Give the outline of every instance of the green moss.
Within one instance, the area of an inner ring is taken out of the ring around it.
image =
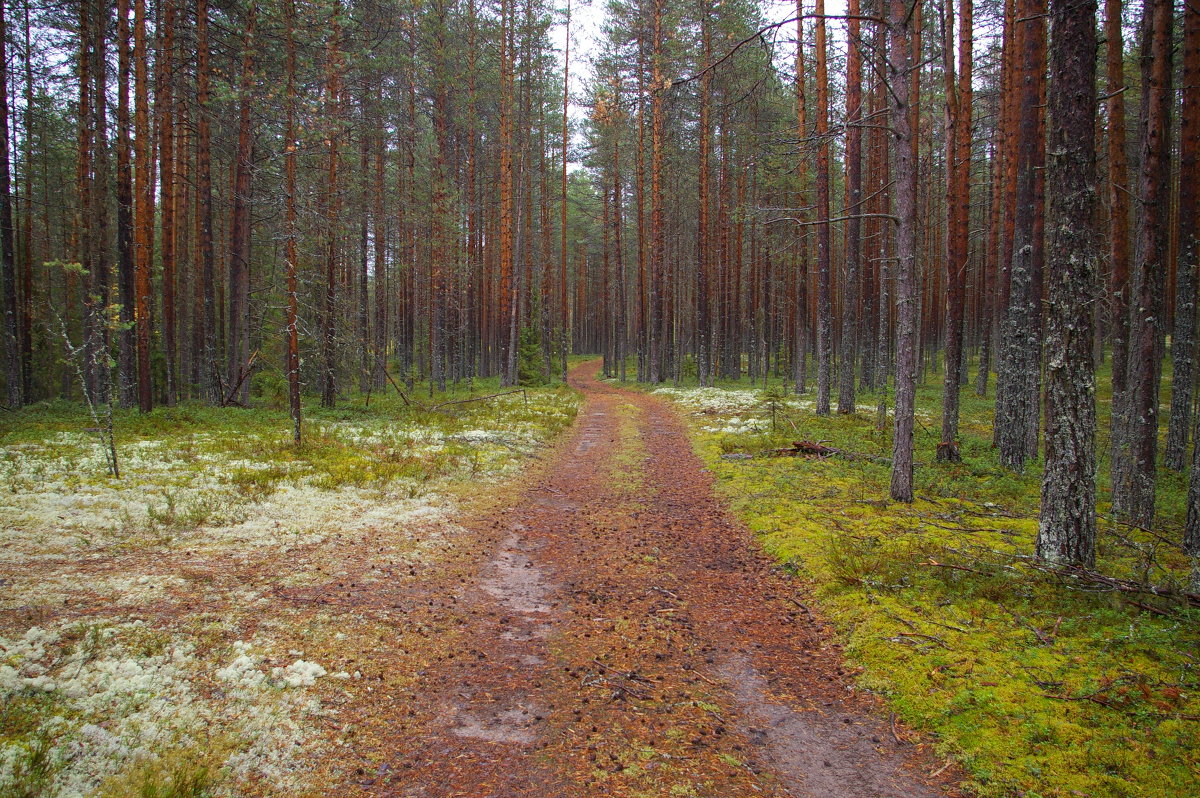
[[[619,447],[611,459],[611,474],[609,480],[609,488],[625,501],[633,501],[645,486],[645,462],[647,455],[642,439],[638,434],[638,426],[641,420],[641,413],[637,407],[627,402],[617,406]]]
[[[129,796],[140,798],[205,798],[215,794],[222,780],[221,760],[237,748],[226,740],[218,738],[207,740],[203,749],[186,746],[175,747],[161,755],[136,764],[106,780],[99,792],[100,798],[115,798]]]
[[[929,384],[918,391],[916,502],[905,506],[888,500],[889,465],[871,460],[770,458],[729,461],[719,455],[736,450],[758,455],[797,439],[827,441],[828,445],[877,458],[890,457],[890,429],[876,430],[874,412],[821,418],[794,406],[784,410],[773,434],[762,408],[691,415],[695,448],[715,474],[731,506],[757,534],[764,548],[812,585],[822,611],[836,626],[849,659],[862,667],[861,686],[884,695],[903,720],[935,735],[942,754],[955,757],[972,779],[969,786],[984,796],[1174,796],[1191,789],[1200,766],[1200,749],[1195,742],[1200,716],[1200,686],[1194,654],[1200,642],[1200,615],[1151,598],[1135,597],[1141,603],[1155,603],[1166,616],[1140,609],[1119,593],[1087,593],[1031,567],[1041,476],[1037,461],[1019,475],[1002,470],[991,447],[991,402],[964,390],[960,464],[934,464],[941,387]],[[1152,532],[1131,530],[1102,519],[1098,569],[1114,576],[1163,584],[1184,584],[1189,564],[1178,548],[1185,479],[1164,473],[1160,483],[1159,528]],[[749,412],[765,422],[760,433],[723,434],[722,419]],[[1101,509],[1106,507],[1107,462],[1101,463]],[[874,407],[874,396],[860,398],[862,409]],[[1108,431],[1100,430],[1100,450],[1103,455]]]

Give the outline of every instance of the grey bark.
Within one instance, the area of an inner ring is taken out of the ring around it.
[[[893,213],[896,218],[896,304],[897,308],[895,377],[896,381],[893,451],[890,493],[893,500],[911,502],[913,498],[913,441],[918,309],[917,283],[915,258],[916,238],[917,171],[913,156],[910,108],[910,74],[913,68],[909,46],[911,19],[907,0],[890,0],[888,5],[889,49],[887,77],[891,88],[891,123],[895,180],[892,189]]]
[[[1048,258],[1045,283],[1048,309],[1045,331],[1046,401],[1045,465],[1036,553],[1041,560],[1093,567],[1096,531],[1095,508],[1096,421],[1093,311],[1097,282],[1097,252],[1091,224],[1097,209],[1095,129],[1096,87],[1096,0],[1051,0],[1050,84],[1048,98],[1047,177],[1048,196],[1047,219]]]

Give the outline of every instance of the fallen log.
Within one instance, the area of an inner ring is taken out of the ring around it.
[[[840,457],[850,460],[864,460],[886,464],[890,464],[892,460],[828,446],[820,442],[806,441],[795,441],[788,447],[778,448],[771,451],[776,456],[801,456],[822,459],[833,457]]]

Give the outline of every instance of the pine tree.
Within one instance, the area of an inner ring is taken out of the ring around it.
[[[1095,218],[1097,193],[1095,184],[1096,30],[1096,0],[1050,0],[1051,39],[1047,153],[1048,223],[1047,303],[1045,355],[1046,375],[1046,452],[1036,556],[1052,562],[1093,567],[1096,558],[1095,485],[1095,366],[1093,360],[1093,304],[1097,283],[1097,253],[1091,226],[1079,221]]]

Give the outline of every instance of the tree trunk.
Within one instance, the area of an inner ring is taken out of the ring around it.
[[[1176,209],[1178,248],[1175,315],[1171,349],[1173,365],[1171,405],[1165,455],[1166,467],[1179,471],[1185,468],[1192,407],[1193,391],[1198,278],[1197,273],[1200,268],[1200,179],[1200,6],[1184,4],[1183,73],[1183,98],[1180,139],[1179,194]]]
[[[90,119],[90,206],[88,210],[88,291],[87,312],[90,318],[86,355],[92,402],[109,403],[111,394],[110,357],[110,328],[108,316],[111,277],[110,264],[110,242],[107,192],[110,176],[107,99],[107,50],[106,37],[111,13],[108,4],[97,2],[90,11],[91,37],[89,75],[91,82]],[[3,221],[3,210],[0,206],[0,240],[6,227]]]
[[[1168,227],[1165,220],[1169,203],[1170,167],[1169,148],[1172,65],[1173,4],[1168,0],[1146,0],[1143,19],[1141,51],[1142,76],[1141,133],[1141,161],[1138,196],[1140,208],[1136,233],[1136,269],[1131,296],[1130,340],[1127,375],[1127,400],[1123,406],[1123,420],[1119,430],[1118,459],[1113,465],[1113,509],[1130,523],[1151,527],[1155,510],[1159,397],[1164,328],[1162,319],[1164,286],[1168,251]]]
[[[24,234],[25,243],[21,279],[22,289],[20,299],[21,306],[19,316],[20,354],[22,377],[22,397],[25,402],[31,401],[33,393],[33,265],[34,260],[33,229],[34,208],[33,201],[33,171],[34,90],[32,40],[30,17],[30,0],[23,1],[24,30],[24,48],[23,59],[25,75],[24,144],[24,160],[26,165],[24,177],[25,197]],[[46,237],[45,252],[49,254],[49,202],[43,202]],[[43,189],[48,195],[48,186],[44,184]],[[46,149],[42,139],[43,157]]]
[[[896,305],[897,311],[895,371],[896,377],[894,431],[890,494],[893,500],[908,502],[913,501],[913,436],[915,413],[916,361],[918,310],[918,290],[915,258],[916,240],[917,167],[913,145],[916,134],[912,121],[910,92],[912,72],[918,68],[912,60],[910,18],[907,0],[888,0],[887,18],[890,29],[887,77],[890,84],[892,134],[895,147],[894,153],[893,214],[896,218]]]
[[[953,34],[952,4],[947,3],[945,32],[947,115],[947,156],[946,309],[945,354],[943,389],[942,438],[936,452],[939,460],[957,462],[962,459],[958,449],[959,401],[964,352],[964,324],[967,260],[969,253],[969,203],[972,130],[971,125],[971,88],[973,48],[973,0],[960,0],[958,83],[954,83],[952,38]]]
[[[11,197],[10,146],[8,119],[9,106],[8,95],[7,43],[8,26],[4,7],[0,3],[0,125],[0,215],[0,266],[3,274],[6,401],[9,408],[18,408],[25,403],[21,371],[20,338],[18,319],[17,281],[14,244],[14,232]]]
[[[500,242],[500,292],[499,313],[501,376],[501,386],[506,387],[516,386],[516,304],[513,294],[513,190],[512,113],[511,103],[513,79],[512,26],[512,14],[509,0],[502,0],[501,7],[502,20],[500,70],[501,93],[499,115]]]
[[[1006,360],[1008,349],[1004,342],[1011,289],[1011,273],[1016,209],[1017,163],[1016,102],[1012,99],[1016,93],[1017,55],[1020,43],[1016,22],[1016,0],[1004,0],[1003,52],[1000,99],[998,112],[999,144],[1002,172],[1000,180],[1002,227],[997,265],[995,351],[997,376],[994,408],[1008,407],[1006,396],[1008,370]],[[1002,430],[998,411],[993,422],[993,446],[999,448]]]
[[[559,294],[561,377],[563,383],[567,383],[568,365],[569,328],[567,271],[568,173],[567,164],[569,135],[570,55],[571,2],[567,0],[565,16],[563,95],[561,158],[560,235]],[[623,353],[624,333],[623,324],[625,312],[623,298],[619,316],[622,322],[621,337],[619,348],[622,379],[624,378],[624,366]],[[622,290],[624,285],[624,276],[622,271]],[[620,253],[618,240],[618,258]]]
[[[250,204],[253,136],[251,128],[251,106],[254,82],[256,44],[255,35],[256,19],[255,4],[251,2],[246,5],[246,12],[238,103],[238,120],[231,218],[231,237],[228,272],[228,323],[229,335],[226,354],[226,383],[231,387],[241,381],[236,399],[245,404],[249,397],[249,380],[240,378],[250,356],[249,321],[249,273],[251,225]]]
[[[217,363],[217,340],[215,270],[212,227],[211,128],[209,102],[209,53],[207,0],[197,0],[197,132],[198,138],[196,159],[197,181],[197,243],[201,269],[202,314],[193,321],[200,330],[197,374],[203,395],[210,403],[217,404],[222,400]]]
[[[797,214],[800,227],[797,232],[798,267],[796,276],[795,304],[793,308],[792,376],[795,393],[800,394],[806,392],[807,362],[807,349],[809,330],[808,320],[807,275],[807,229],[804,225],[807,213],[803,210],[808,205],[807,181],[808,169],[806,164],[797,170],[796,206],[801,209]],[[796,0],[796,71],[795,85],[797,121],[797,139],[802,142],[807,139],[807,106],[805,93],[804,34],[804,16],[802,0]]]
[[[651,179],[651,248],[650,325],[651,340],[649,355],[649,381],[655,383],[665,380],[663,363],[667,345],[667,329],[664,309],[666,241],[663,187],[663,172],[665,156],[665,87],[663,25],[663,0],[653,0],[651,67],[652,71],[651,114],[652,118]]]
[[[861,153],[862,131],[862,50],[859,0],[850,0],[848,7],[848,37],[846,105],[846,197],[845,280],[842,293],[838,410],[842,414],[855,413],[855,368],[857,360],[857,336],[859,323],[858,304],[859,278],[862,250],[861,230],[862,198],[862,157]]]
[[[706,68],[711,61],[712,40],[711,29],[711,6],[708,0],[700,0],[699,12],[701,17],[701,64],[704,69],[699,92],[698,157],[697,231],[696,248],[696,304],[697,370],[699,385],[707,387],[711,380],[712,338],[709,289],[710,275],[710,227],[709,210],[711,201],[709,184],[711,168],[710,159],[712,70]]]
[[[340,209],[339,176],[341,120],[340,49],[340,2],[334,2],[331,18],[331,34],[326,48],[324,109],[326,130],[325,235],[325,278],[321,306],[321,404],[325,407],[334,407],[337,399],[336,302],[339,265],[338,234],[340,230]]]
[[[815,0],[816,40],[817,116],[815,126],[815,133],[817,149],[816,188],[818,292],[817,325],[817,338],[818,382],[816,404],[816,415],[829,415],[832,372],[832,294],[830,212],[830,160],[828,136],[829,110],[829,91],[827,61],[826,28],[824,0]]]
[[[137,364],[137,394],[139,410],[144,413],[150,412],[153,406],[153,395],[150,352],[151,326],[150,310],[152,255],[155,217],[154,206],[155,189],[153,173],[153,157],[154,149],[149,114],[149,55],[147,43],[145,0],[134,0],[135,142],[135,313]]]
[[[131,50],[129,18],[129,0],[117,0],[117,29],[118,77],[117,82],[116,147],[117,274],[120,329],[118,333],[118,392],[120,404],[124,407],[132,407],[137,400],[135,300],[134,203],[130,104],[129,95],[133,54]]]
[[[176,156],[174,108],[177,101],[174,84],[176,7],[174,0],[163,0],[162,25],[160,29],[160,60],[156,66],[160,88],[155,109],[158,115],[161,193],[161,234],[163,343],[165,356],[167,405],[174,405],[178,399],[177,367],[176,290],[176,198],[177,194],[175,164]]]
[[[1050,0],[1051,31],[1047,161],[1049,263],[1047,271],[1046,358],[1046,451],[1036,552],[1040,560],[1094,567],[1096,528],[1095,507],[1096,429],[1093,307],[1097,281],[1097,254],[1091,220],[1095,218],[1097,199],[1095,182],[1096,34],[1096,0]]]
[[[1038,291],[1037,266],[1039,215],[1036,171],[1041,158],[1040,110],[1045,70],[1045,47],[1044,0],[1018,0],[1016,7],[1017,29],[1016,35],[1019,70],[1014,76],[1016,111],[1016,190],[1012,260],[1009,273],[1009,295],[1002,340],[1004,351],[999,378],[1005,387],[998,390],[995,422],[999,436],[1000,462],[1013,471],[1021,471],[1034,446],[1029,439],[1032,430],[1035,442],[1040,399],[1037,388],[1041,341],[1038,333],[1041,297]]]
[[[375,389],[386,389],[386,378],[389,322],[388,315],[390,288],[387,259],[387,228],[384,203],[384,184],[387,151],[386,134],[382,103],[382,76],[378,76],[375,88],[375,139],[372,222],[373,244],[373,278],[375,295],[374,330],[373,344],[374,356],[372,379],[371,383]],[[474,223],[470,233],[474,235]]]
[[[878,322],[875,359],[876,383],[878,390],[877,415],[877,428],[882,431],[887,425],[888,381],[891,370],[891,317],[892,305],[890,296],[891,276],[891,233],[893,228],[891,220],[877,219],[875,253],[878,266]],[[876,140],[874,174],[875,207],[880,214],[890,212],[891,197],[889,188],[891,184],[890,147],[891,130],[886,127],[889,121],[890,95],[887,73],[888,65],[887,43],[890,27],[886,21],[881,21],[876,27],[876,66],[877,82],[875,105],[881,116],[881,128],[872,131]],[[881,1],[880,10],[885,10]]]
[[[1106,108],[1108,120],[1107,129],[1110,270],[1107,297],[1108,318],[1111,329],[1112,351],[1112,427],[1110,458],[1115,465],[1118,455],[1119,431],[1124,419],[1123,405],[1126,400],[1130,312],[1129,187],[1126,146],[1126,123],[1122,0],[1105,0],[1105,19],[1107,94]]]
[[[293,443],[300,447],[302,440],[302,428],[300,390],[300,371],[298,347],[297,252],[297,210],[296,205],[297,173],[296,74],[297,53],[294,35],[295,23],[295,0],[286,0],[286,121],[284,151],[285,157],[286,233],[285,254],[287,278],[287,301],[286,314],[287,334],[285,370],[288,381],[290,414],[293,422]]]

